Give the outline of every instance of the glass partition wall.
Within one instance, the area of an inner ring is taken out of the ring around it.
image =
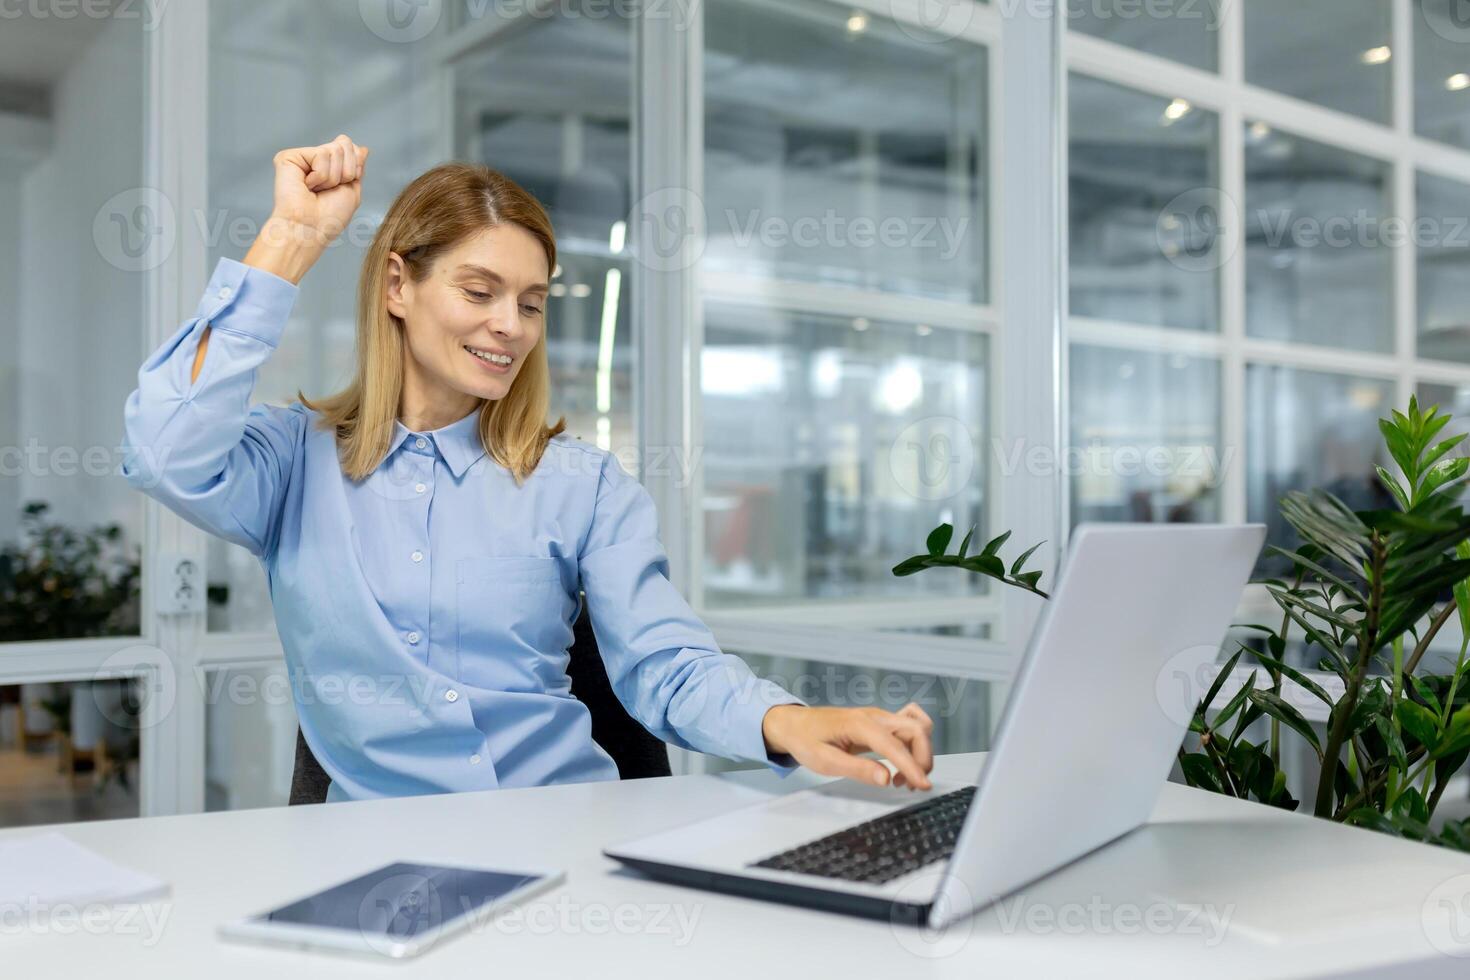
[[[887,0],[714,0],[698,5],[428,4],[393,13],[378,3],[215,0],[166,7],[154,22],[8,20],[0,55],[30,73],[0,94],[0,200],[0,301],[10,356],[0,359],[0,461],[20,467],[0,482],[0,598],[8,631],[0,640],[0,824],[279,805],[288,789],[296,724],[261,563],[136,495],[117,474],[123,403],[142,361],[191,313],[217,259],[242,256],[270,208],[271,154],[348,133],[374,151],[359,218],[305,282],[280,347],[258,374],[253,399],[273,403],[335,391],[350,371],[361,254],[397,190],[435,162],[456,157],[502,169],[546,203],[560,240],[547,316],[554,406],[574,435],[618,454],[657,500],[672,573],[723,645],[814,703],[926,706],[945,752],[985,748],[1035,607],[968,574],[891,575],[942,521],[984,537],[1013,529],[1016,551],[1045,539],[1040,561],[1051,575],[1060,538],[1059,471],[1032,458],[1061,452],[1054,374],[1059,309],[1056,206],[1054,145],[1034,120],[1055,117],[1055,29],[1044,17],[1005,18],[991,3],[960,3],[941,21]],[[176,582],[197,568],[205,585],[197,603],[177,605]],[[85,286],[58,280],[63,256],[82,256]],[[681,772],[719,763],[676,753]]]

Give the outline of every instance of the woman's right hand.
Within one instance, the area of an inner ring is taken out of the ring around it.
[[[361,180],[369,150],[358,146],[345,134],[321,146],[283,149],[274,156],[275,175],[273,215],[322,236],[323,244],[328,244],[340,234],[361,202]]]
[[[325,248],[343,232],[361,202],[361,184],[369,149],[358,146],[345,134],[320,146],[283,149],[274,156],[274,204],[272,213],[243,262],[256,266],[298,283]]]

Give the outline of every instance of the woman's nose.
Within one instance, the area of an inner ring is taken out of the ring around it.
[[[508,339],[517,339],[524,330],[520,320],[518,301],[513,298],[508,302],[497,303],[491,313],[490,318],[490,326],[493,332]]]

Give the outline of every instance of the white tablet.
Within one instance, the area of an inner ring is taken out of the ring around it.
[[[221,937],[303,949],[356,953],[395,958],[414,957],[444,938],[489,917],[512,904],[562,883],[565,873],[477,869],[396,862],[268,911],[220,926]]]

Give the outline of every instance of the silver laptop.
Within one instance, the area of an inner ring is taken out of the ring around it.
[[[977,785],[936,784],[923,793],[839,780],[610,848],[604,854],[657,879],[769,900],[938,927],[994,902],[1144,824],[1155,805],[1265,537],[1264,525],[1081,525],[1074,533],[1069,557],[1036,629]]]

